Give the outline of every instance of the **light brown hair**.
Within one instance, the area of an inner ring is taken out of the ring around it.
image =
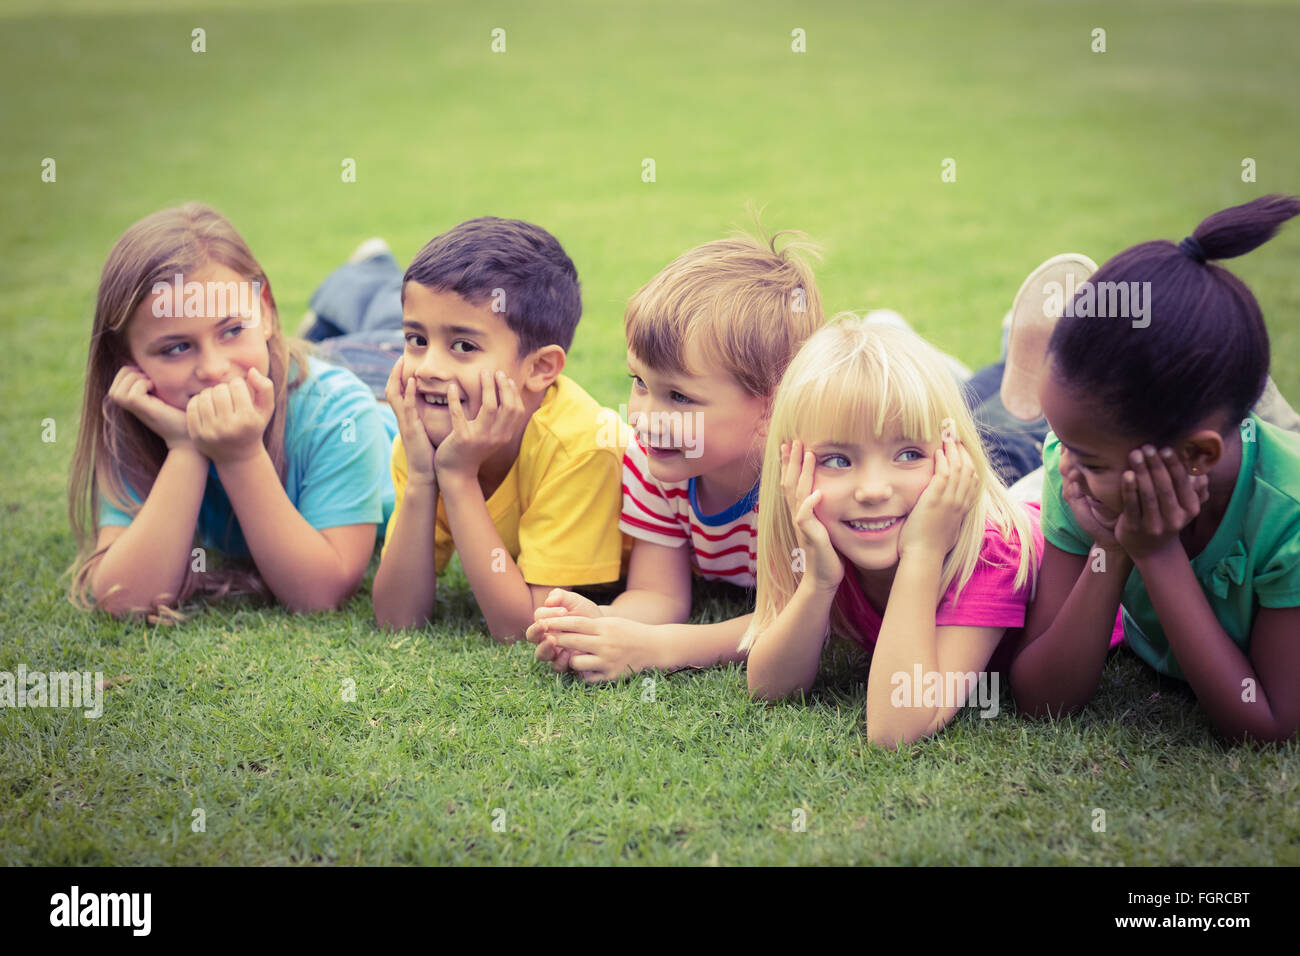
[[[687,369],[685,357],[687,345],[694,342],[711,368],[724,368],[749,395],[771,397],[786,367],[803,342],[823,323],[822,303],[810,268],[799,253],[817,254],[820,250],[801,233],[785,229],[768,239],[745,234],[706,243],[679,256],[638,291],[629,302],[625,317],[625,333],[629,349],[651,368],[671,374],[703,373],[705,369]],[[778,252],[777,241],[782,236],[793,237]]]
[[[69,569],[72,579],[67,598],[84,610],[94,606],[90,588],[94,568],[105,549],[94,548],[99,535],[99,504],[102,499],[133,516],[141,509],[130,493],[146,499],[167,455],[166,442],[107,396],[118,369],[132,361],[126,335],[127,324],[156,283],[170,283],[175,275],[190,274],[212,262],[225,266],[249,281],[259,281],[270,298],[269,317],[264,309],[261,320],[270,322],[271,332],[267,342],[270,359],[269,376],[275,387],[275,408],[262,439],[283,484],[287,472],[284,438],[288,394],[307,377],[308,345],[283,336],[268,278],[234,225],[216,210],[202,203],[192,202],[153,213],[130,226],[112,248],[101,275],[89,348],[80,426],[69,478],[69,514],[79,553]],[[266,589],[255,569],[231,565],[197,574],[187,569],[179,594],[157,594],[152,607],[142,609],[150,621],[180,619],[179,604],[200,593],[217,599],[227,594],[265,593]],[[291,368],[297,371],[292,381],[287,380]]]

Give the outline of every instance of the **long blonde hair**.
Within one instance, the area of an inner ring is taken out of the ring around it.
[[[106,500],[133,517],[141,510],[129,491],[146,499],[167,455],[166,443],[135,417],[108,399],[108,391],[119,369],[132,361],[126,335],[126,325],[157,282],[170,283],[176,274],[189,274],[211,262],[223,265],[246,279],[259,281],[270,297],[270,310],[263,310],[262,321],[269,321],[270,378],[275,387],[275,409],[262,439],[283,484],[287,471],[284,438],[288,394],[308,377],[307,345],[284,337],[267,275],[230,221],[208,205],[191,202],[153,213],[130,226],[111,250],[101,276],[89,348],[80,427],[71,467],[68,494],[70,520],[79,551],[68,572],[72,577],[67,599],[80,608],[89,609],[95,604],[89,590],[94,569],[105,549],[94,549],[99,533],[99,501]],[[227,594],[264,593],[267,589],[255,569],[230,566],[197,574],[188,568],[178,595],[160,594],[146,611],[149,621],[180,619],[179,605],[197,593],[216,598]]]
[[[937,441],[948,419],[955,438],[964,444],[974,464],[980,491],[975,504],[963,521],[956,544],[943,560],[940,594],[956,581],[960,593],[979,562],[987,522],[991,522],[1005,538],[1014,535],[1021,544],[1015,587],[1022,588],[1035,572],[1032,526],[1027,512],[1014,502],[990,465],[973,420],[959,388],[936,349],[909,330],[867,323],[845,312],[810,337],[788,367],[776,393],[764,453],[758,513],[757,590],[755,614],[739,648],[747,651],[790,601],[798,582],[793,559],[798,543],[793,522],[780,485],[782,444],[793,440],[855,443],[866,432],[880,438],[892,426],[915,440]],[[830,624],[837,633],[854,636],[857,629],[834,607]]]

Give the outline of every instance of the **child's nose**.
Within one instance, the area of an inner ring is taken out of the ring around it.
[[[230,362],[215,351],[203,349],[200,353],[196,370],[196,374],[202,381],[216,383],[224,381],[230,368]]]
[[[892,495],[892,487],[885,476],[877,473],[867,473],[859,482],[854,493],[857,501],[865,501],[887,499]]]

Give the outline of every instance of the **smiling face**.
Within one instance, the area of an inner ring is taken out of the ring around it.
[[[649,368],[629,348],[627,359],[632,385],[628,404],[629,420],[648,452],[651,473],[661,482],[679,482],[695,477],[716,477],[739,498],[757,481],[768,402],[763,398],[749,394],[724,371],[670,373]],[[706,367],[697,349],[687,346],[685,357],[688,370]]]
[[[224,265],[211,262],[181,278],[183,293],[178,299],[173,288],[147,296],[136,309],[126,327],[126,341],[133,361],[154,384],[154,394],[167,404],[183,410],[193,396],[207,388],[246,376],[251,367],[270,377],[268,340],[272,332],[270,289],[262,285],[255,299],[252,283]]]
[[[452,433],[452,419],[446,403],[449,385],[456,384],[467,420],[474,420],[482,404],[481,371],[503,371],[522,389],[526,387],[525,371],[528,361],[518,355],[518,338],[508,327],[504,313],[492,311],[489,303],[475,305],[455,292],[432,289],[410,280],[404,288],[403,325],[405,340],[403,379],[415,377],[419,413],[431,442],[436,446]]]
[[[899,558],[899,537],[907,517],[934,475],[934,455],[940,443],[907,438],[896,429],[889,429],[883,438],[866,438],[854,443],[816,442],[808,444],[816,459],[813,487],[824,495],[814,512],[827,529],[833,547],[860,570],[883,570],[897,565]]]
[[[1089,494],[1098,503],[1094,506],[1098,517],[1107,522],[1115,521],[1123,509],[1120,487],[1123,473],[1130,468],[1127,456],[1144,441],[1133,436],[1118,435],[1105,413],[1095,403],[1082,400],[1067,388],[1054,371],[1049,371],[1040,388],[1040,401],[1049,425],[1061,443],[1060,473],[1067,482],[1071,473],[1077,469]]]

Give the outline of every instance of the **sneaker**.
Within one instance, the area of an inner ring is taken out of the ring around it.
[[[1004,372],[1000,391],[1002,402],[1011,414],[1024,421],[1037,421],[1043,414],[1037,393],[1045,371],[1047,349],[1052,332],[1064,306],[1064,299],[1087,280],[1098,268],[1094,261],[1081,253],[1065,253],[1048,259],[1029,274],[1017,293],[1011,311]],[[1054,282],[1058,291],[1054,297],[1061,300],[1061,308],[1050,307],[1047,286]]]
[[[362,242],[354,251],[347,261],[351,264],[357,264],[387,254],[391,255],[392,250],[388,243],[382,238],[374,237]]]
[[[317,317],[314,311],[308,310],[303,316],[296,328],[293,334],[295,338],[302,339],[306,339],[309,332],[315,324]]]

